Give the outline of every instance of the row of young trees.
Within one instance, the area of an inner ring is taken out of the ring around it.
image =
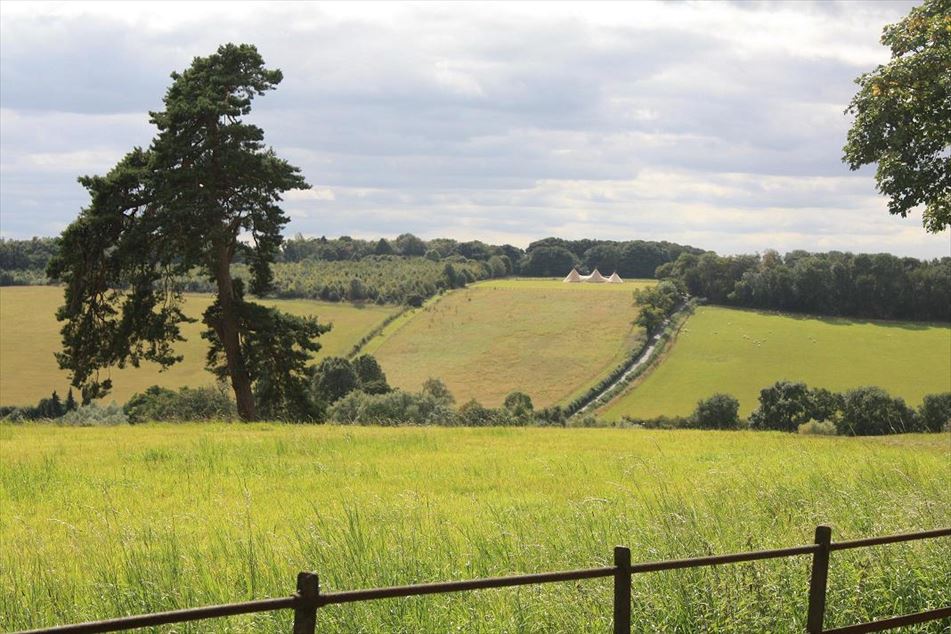
[[[864,436],[917,432],[935,432],[948,431],[951,424],[951,392],[926,395],[917,411],[907,405],[903,399],[891,396],[883,388],[872,386],[861,387],[838,393],[822,388],[810,388],[803,382],[780,381],[760,391],[758,407],[745,422],[739,415],[739,401],[731,395],[720,393],[699,401],[694,412],[688,417],[660,417],[649,419],[625,418],[625,423],[654,428],[742,429]]]
[[[885,319],[951,321],[951,257],[925,261],[912,258],[901,258],[889,254],[813,253],[794,251],[782,256],[773,250],[759,255],[720,256],[713,253],[680,255],[675,261],[657,268],[657,278],[674,280],[693,296],[702,297],[715,304],[818,314]]]
[[[463,287],[475,281],[506,275],[505,269],[494,270],[490,263],[462,259],[435,261],[419,257],[405,258],[397,256],[370,256],[362,260],[344,261],[324,261],[306,260],[299,262],[277,263],[272,265],[273,287],[269,295],[278,298],[299,298],[329,301],[370,302],[381,304],[403,304],[417,307],[426,299],[447,290]],[[183,284],[183,290],[190,292],[213,292],[213,286],[208,280],[192,274]],[[236,277],[247,276],[247,265],[238,264],[232,266],[232,274]]]

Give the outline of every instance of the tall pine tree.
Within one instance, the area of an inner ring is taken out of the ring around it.
[[[250,113],[253,98],[274,89],[282,79],[280,70],[267,69],[255,46],[227,44],[208,57],[197,57],[186,71],[174,74],[164,100],[164,110],[150,114],[158,133],[148,149],[135,148],[104,176],[87,176],[79,179],[90,195],[90,204],[62,234],[60,254],[49,265],[49,277],[66,282],[65,302],[56,315],[62,322],[63,351],[58,355],[60,366],[72,373],[73,385],[81,388],[84,403],[107,394],[112,381],[98,377],[100,369],[150,361],[166,367],[182,359],[173,349],[185,320],[177,279],[195,269],[205,274],[217,289],[215,301],[204,314],[205,336],[210,341],[209,366],[230,380],[242,420],[257,418],[256,396],[267,401],[268,412],[299,409],[306,379],[304,367],[310,353],[319,347],[315,339],[328,329],[313,319],[296,318],[246,301],[243,281],[231,277],[231,264],[240,253],[251,268],[249,291],[257,296],[269,291],[272,276],[270,268],[282,239],[280,231],[289,220],[279,205],[283,192],[310,187],[297,170],[263,144],[263,130],[242,120]]]

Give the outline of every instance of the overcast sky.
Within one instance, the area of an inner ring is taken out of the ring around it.
[[[879,251],[922,257],[951,256],[951,234],[926,235],[918,213],[905,220],[888,215],[869,168],[853,174],[840,160],[850,118],[842,112],[855,91],[854,78],[889,58],[879,39],[882,27],[903,17],[914,2],[724,4],[387,4],[89,3],[53,4],[4,2],[0,7],[0,228],[4,238],[56,234],[87,202],[76,176],[106,172],[133,145],[147,146],[154,133],[146,111],[159,109],[171,73],[226,42],[255,43],[269,66],[282,69],[285,79],[278,89],[255,101],[253,117],[279,155],[301,167],[313,190],[287,195],[288,234],[370,237],[403,233],[525,244],[545,236],[672,240],[728,253],[780,249]]]

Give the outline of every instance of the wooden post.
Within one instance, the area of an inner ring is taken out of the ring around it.
[[[616,569],[614,577],[614,599],[613,612],[614,634],[631,634],[631,552],[629,548],[618,546],[614,548],[614,562]]]
[[[814,552],[811,572],[807,624],[807,633],[812,634],[821,634],[823,628],[831,538],[831,527],[822,525],[816,527],[814,543],[820,547]]]
[[[294,613],[293,634],[315,634],[319,592],[319,580],[317,574],[306,572],[300,572],[297,578],[297,594],[299,601]]]

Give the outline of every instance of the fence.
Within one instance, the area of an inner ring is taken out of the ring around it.
[[[294,610],[293,634],[313,634],[316,630],[318,609],[332,605],[383,599],[611,577],[614,581],[613,630],[615,634],[631,634],[631,577],[635,574],[807,555],[812,555],[806,630],[809,634],[854,634],[877,631],[942,619],[951,619],[951,604],[920,613],[897,616],[877,621],[830,629],[823,628],[828,570],[832,551],[951,536],[951,528],[832,543],[830,526],[817,526],[813,544],[788,548],[632,564],[630,549],[618,546],[614,550],[614,566],[493,578],[326,593],[321,593],[316,573],[301,572],[297,579],[297,591],[293,596],[120,618],[34,630],[29,633],[101,633],[230,616],[286,609]]]

